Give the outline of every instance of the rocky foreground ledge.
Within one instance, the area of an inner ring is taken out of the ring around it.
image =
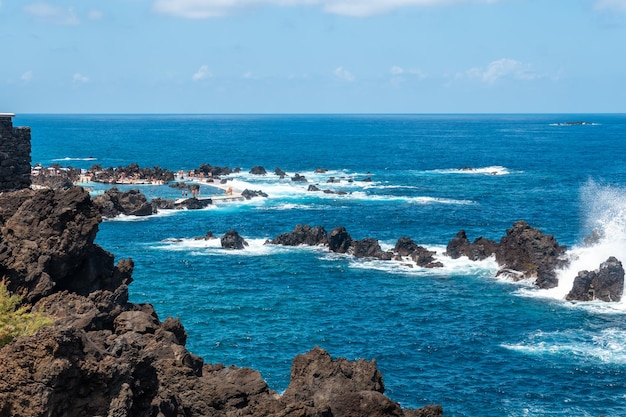
[[[21,337],[0,348],[0,416],[26,417],[53,416],[76,417],[93,416],[112,417],[277,416],[310,417],[368,416],[427,417],[442,416],[441,406],[430,406],[417,410],[404,410],[395,402],[385,396],[383,380],[375,361],[334,359],[323,349],[316,348],[294,359],[289,386],[282,396],[271,390],[256,370],[207,363],[185,348],[187,334],[179,320],[171,318],[160,321],[152,305],[129,303],[128,286],[132,281],[133,262],[129,259],[115,263],[113,255],[94,243],[101,215],[86,191],[76,186],[65,190],[24,190],[0,194],[0,271],[10,291],[23,295],[24,300],[46,311],[56,321],[31,336]]]

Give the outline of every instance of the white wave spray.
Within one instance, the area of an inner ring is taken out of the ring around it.
[[[581,207],[585,214],[585,223],[584,227],[589,236],[594,235],[593,239],[585,244],[573,247],[568,253],[570,264],[562,270],[558,271],[559,284],[557,288],[548,291],[548,295],[562,300],[568,294],[579,271],[585,270],[590,271],[598,269],[601,263],[606,261],[609,257],[614,256],[626,266],[626,188],[607,185],[602,185],[590,180],[581,189]]]

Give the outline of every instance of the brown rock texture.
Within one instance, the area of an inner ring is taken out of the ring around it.
[[[129,303],[128,292],[133,266],[132,260],[123,260],[114,265],[114,256],[93,243],[102,216],[85,191],[77,186],[64,190],[25,190],[0,194],[0,273],[5,276],[10,290],[17,291],[55,320],[54,324],[43,328],[33,335],[18,338],[0,349],[0,416],[25,417],[101,417],[290,416],[294,417],[349,416],[442,416],[441,406],[430,406],[417,410],[405,410],[384,395],[383,381],[374,361],[335,359],[318,347],[294,360],[290,385],[282,396],[270,389],[257,370],[206,363],[185,348],[187,334],[179,320],[171,318],[161,321],[151,305]]]

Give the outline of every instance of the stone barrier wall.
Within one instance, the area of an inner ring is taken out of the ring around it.
[[[31,183],[31,129],[28,127],[18,127],[14,128],[12,122],[13,114],[0,114],[0,192],[17,190],[30,187]]]

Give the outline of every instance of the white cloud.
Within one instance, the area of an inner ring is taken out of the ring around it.
[[[22,74],[20,78],[21,78],[22,81],[28,82],[32,80],[33,76],[33,71],[29,70]]]
[[[74,83],[79,84],[83,84],[89,82],[89,78],[79,73],[75,73],[72,78]]]
[[[597,10],[615,11],[620,12],[626,12],[626,0],[596,0],[593,7]]]
[[[51,23],[63,25],[76,25],[80,23],[80,20],[72,7],[66,9],[40,2],[41,3],[35,3],[25,6],[24,10],[28,13],[38,18]]]
[[[212,72],[209,69],[207,65],[203,65],[193,74],[192,79],[194,81],[199,81],[213,76]]]
[[[390,12],[401,8],[408,7],[440,6],[445,5],[469,3],[493,3],[499,0],[153,0],[153,8],[156,12],[184,18],[200,19],[225,16],[238,9],[254,6],[272,5],[277,6],[317,6],[327,13],[357,17],[363,17]]]
[[[402,78],[402,76],[412,76],[421,79],[426,78],[427,74],[418,68],[414,68],[406,69],[402,67],[398,66],[391,66],[390,72],[393,77],[397,79]]]
[[[503,78],[511,78],[519,80],[533,80],[541,77],[540,75],[533,71],[530,65],[511,59],[503,58],[492,62],[484,68],[473,68],[466,72],[467,77],[478,79],[487,84],[492,84]]]
[[[345,81],[350,82],[354,81],[355,79],[354,75],[347,70],[340,66],[340,67],[336,68],[333,73],[334,73],[335,77]]]

